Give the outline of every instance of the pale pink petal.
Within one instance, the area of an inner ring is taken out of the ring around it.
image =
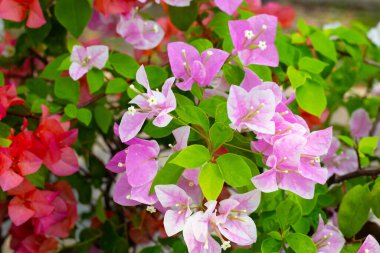
[[[127,112],[123,115],[119,128],[119,130],[120,138],[122,142],[126,142],[130,140],[136,136],[138,134],[142,127],[145,121],[149,115],[148,113],[143,113],[137,112],[133,115],[132,115]]]
[[[350,122],[350,130],[353,137],[359,138],[368,136],[370,131],[372,127],[372,123],[367,112],[363,109],[356,109],[358,110],[354,111],[351,117]]]
[[[230,15],[234,14],[237,9],[243,1],[244,0],[215,0],[215,2],[216,6],[224,12]]]
[[[191,199],[190,198],[183,189],[182,189],[176,185],[158,185],[156,186],[155,187],[155,191],[158,199],[162,205],[162,206],[166,208],[175,207],[177,204],[188,205]]]
[[[246,210],[246,214],[250,214],[255,211],[258,207],[260,203],[261,199],[261,192],[258,190],[252,190],[252,191],[242,194],[235,194],[230,197],[230,199],[238,200],[239,204],[236,208],[238,210]]]
[[[69,74],[72,79],[76,81],[77,80],[79,79],[88,72],[88,68],[85,67],[76,62],[73,62],[70,66],[69,70]]]
[[[251,180],[253,184],[254,184],[256,188],[263,192],[272,192],[278,190],[277,181],[276,177],[277,175],[275,168],[270,170],[266,171],[259,175],[252,178]]]
[[[379,243],[372,235],[368,235],[366,239],[362,245],[357,253],[380,253],[380,247]]]
[[[101,45],[98,45],[94,46],[90,46],[86,48],[87,52],[87,54],[90,58],[90,60],[89,64],[91,67],[94,66],[99,69],[102,69],[105,65],[107,62],[109,55],[109,50],[107,46]]]

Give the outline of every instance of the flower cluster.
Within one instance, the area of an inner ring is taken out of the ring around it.
[[[46,189],[40,190],[35,187],[25,179],[19,186],[9,191],[8,194],[13,197],[8,206],[8,213],[13,224],[11,230],[12,239],[11,242],[11,248],[17,252],[48,252],[57,249],[57,240],[54,238],[63,238],[67,237],[77,221],[78,217],[75,196],[69,184],[64,181],[59,181],[53,185],[47,185]]]

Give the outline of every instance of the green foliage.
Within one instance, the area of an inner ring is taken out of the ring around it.
[[[192,169],[197,168],[203,166],[206,162],[210,160],[211,157],[208,150],[204,146],[196,144],[187,147],[180,151],[178,155],[171,161],[169,162],[178,165],[182,167]]]
[[[224,184],[224,180],[218,165],[213,163],[208,162],[205,166],[202,167],[199,177],[199,184],[201,188],[202,192],[207,199],[208,200],[216,200],[220,194],[222,190]]]
[[[85,0],[58,0],[54,10],[56,16],[58,20],[74,37],[78,38],[81,34],[90,19],[92,14],[92,10],[89,1]]]
[[[280,203],[276,209],[276,212],[279,223],[283,231],[287,229],[289,225],[291,225],[296,224],[301,217],[302,213],[302,210],[300,205],[296,202],[290,199],[286,199]]]
[[[338,218],[339,228],[343,234],[347,237],[351,237],[355,235],[363,226],[366,223],[371,205],[371,197],[370,192],[367,186],[357,185],[349,191],[347,193],[343,198],[340,206],[338,214]]]
[[[196,19],[197,18],[198,8],[197,4],[193,1],[192,1],[191,5],[186,7],[179,7],[169,6],[169,15],[172,22],[177,28],[183,31],[186,31],[192,24]]]
[[[311,114],[319,117],[325,109],[327,105],[327,103],[325,93],[323,87],[319,84],[313,80],[307,79],[304,85],[301,86],[297,88],[296,93],[296,98],[299,105],[302,109]]]
[[[239,187],[246,186],[251,184],[250,180],[252,177],[251,171],[244,158],[238,155],[229,153],[221,156],[217,158],[217,163],[222,173],[224,179],[226,183],[234,187]]]
[[[289,245],[295,252],[296,253],[306,253],[304,252],[316,253],[317,251],[317,249],[310,237],[309,237],[306,235],[299,233],[291,233],[293,234],[289,234],[286,238],[286,240]]]

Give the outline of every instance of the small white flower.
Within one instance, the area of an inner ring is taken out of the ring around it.
[[[213,52],[209,50],[208,49],[207,54],[208,56],[212,56],[213,54]]]
[[[155,213],[156,211],[155,207],[153,206],[147,206],[146,210],[151,213]]]
[[[128,109],[128,114],[132,116],[134,116],[136,112],[136,110],[134,106],[130,106]]]
[[[128,194],[126,197],[126,199],[129,199],[127,200],[131,199],[132,195],[131,197],[131,194]]]
[[[365,249],[364,251],[365,253],[369,253],[371,252],[367,249]]]
[[[158,33],[159,32],[159,28],[157,24],[156,23],[153,27],[153,31],[156,33]]]
[[[267,25],[265,24],[263,24],[262,27],[262,29],[266,30],[267,29]]]
[[[262,50],[265,50],[267,47],[266,42],[264,41],[259,41],[258,47]]]
[[[222,249],[225,250],[231,247],[230,241],[223,241],[222,245],[221,246]]]
[[[380,47],[380,22],[379,22],[376,27],[374,27],[369,30],[367,34],[367,37],[378,47]]]
[[[157,105],[157,100],[153,94],[152,96],[150,96],[147,100],[150,106],[154,106]]]
[[[244,34],[245,38],[248,38],[246,39],[251,40],[254,36],[253,31],[251,30],[245,30]]]

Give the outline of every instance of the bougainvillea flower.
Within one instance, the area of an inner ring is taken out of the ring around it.
[[[166,80],[162,88],[162,92],[151,90],[149,84],[147,76],[143,65],[138,70],[136,76],[137,82],[144,86],[147,91],[146,93],[142,93],[132,86],[129,86],[140,94],[131,100],[129,104],[135,104],[140,107],[136,109],[133,105],[129,107],[127,112],[123,115],[119,128],[119,134],[122,142],[126,142],[136,136],[142,127],[146,119],[155,117],[153,124],[159,127],[164,127],[168,125],[172,119],[172,115],[168,114],[176,108],[176,100],[171,88],[176,78],[173,77]]]
[[[224,12],[230,15],[234,14],[237,9],[243,1],[244,0],[215,0],[215,2],[216,6]]]
[[[16,85],[10,84],[12,85],[7,85],[0,87],[0,120],[2,120],[6,115],[8,108],[15,105],[25,103],[25,101],[17,97]]]
[[[58,176],[68,176],[78,171],[79,167],[78,160],[74,150],[70,147],[75,143],[79,131],[76,129],[69,130],[70,126],[70,122],[61,123],[61,115],[49,115],[48,107],[42,106],[42,114],[41,121],[37,129],[34,133],[39,140],[39,142],[34,142],[34,153],[41,159],[48,169]]]
[[[257,237],[257,233],[255,224],[249,215],[256,210],[260,203],[261,195],[260,191],[254,190],[244,194],[237,194],[233,195],[228,199],[222,200],[219,204],[218,211],[221,215],[216,216],[215,221],[220,232],[224,236],[229,240],[238,244],[239,245],[249,245],[256,242]]]
[[[189,217],[184,227],[183,233],[184,239],[188,249],[189,253],[217,253],[221,252],[221,248],[219,244],[210,234],[210,228],[211,222],[217,202],[215,201],[210,201],[205,204],[207,208],[206,212],[199,211]]]
[[[229,21],[229,27],[232,40],[234,47],[233,54],[237,54],[244,65],[254,64],[263,65],[274,67],[278,66],[279,62],[279,58],[277,50],[274,44],[277,28],[277,18],[273,16],[263,14],[252,17],[247,20],[239,20]]]
[[[58,241],[54,238],[49,238],[42,235],[35,234],[33,225],[31,221],[23,224],[19,226],[12,225],[10,231],[11,239],[10,244],[10,248],[14,250],[14,252],[19,253],[32,253],[39,252],[43,253],[54,252],[58,249]]]
[[[59,181],[53,185],[48,185],[47,189],[57,194],[56,198],[50,204],[55,207],[52,213],[48,215],[37,219],[33,219],[33,223],[35,228],[35,233],[39,234],[52,236],[54,237],[65,238],[69,236],[71,230],[75,225],[78,219],[77,208],[77,204],[75,196],[71,187],[66,181]]]
[[[239,131],[248,130],[254,131],[256,133],[275,134],[275,124],[272,119],[275,113],[276,104],[275,101],[275,96],[271,90],[259,90],[253,89],[249,92],[238,86],[233,85],[232,84],[227,102],[227,106],[228,116],[232,123],[231,123],[230,127]]]
[[[70,66],[69,71],[70,76],[73,80],[77,80],[87,73],[87,72],[94,67],[100,69],[104,67],[108,59],[109,54],[109,50],[107,46],[99,45],[94,46],[85,47],[79,46],[74,46],[72,52],[70,59],[72,63]]]
[[[54,185],[48,186],[48,190],[39,190],[32,185],[28,181],[24,180],[22,184],[9,192],[9,195],[15,195],[9,203],[8,212],[13,223],[17,226],[21,225],[30,220],[32,221],[34,228],[34,233],[38,234],[64,238],[68,236],[71,230],[74,226],[78,218],[76,207],[76,202],[74,194],[68,183],[64,181],[59,181]]]
[[[331,140],[331,129],[326,129],[312,134],[307,138],[303,136],[295,134],[286,135],[274,143],[273,152],[268,158],[266,163],[271,169],[251,179],[253,183],[259,190],[266,192],[271,192],[280,189],[288,190],[293,192],[304,198],[309,199],[313,198],[314,194],[314,185],[317,183],[325,183],[327,179],[327,169],[320,167],[320,156],[325,155],[330,144]]]
[[[192,46],[182,42],[174,42],[168,44],[168,53],[170,65],[174,75],[178,79],[182,80],[176,84],[179,88],[186,91],[191,90],[193,83],[197,83],[201,87],[210,85],[212,80],[220,70],[229,55],[227,52],[217,49],[208,49],[201,54]]]
[[[358,168],[357,157],[356,152],[352,149],[344,149],[339,153],[337,153],[341,146],[339,140],[333,137],[330,147],[326,155],[322,159],[324,163],[328,170],[328,177],[334,174],[341,176],[357,170]]]
[[[129,12],[133,7],[135,0],[95,0],[94,3],[94,9],[98,11],[104,15],[115,14],[124,14]]]
[[[325,225],[323,220],[321,216],[319,216],[319,222],[318,226],[317,231],[313,234],[312,239],[314,242],[318,252],[331,253],[340,252],[345,244],[345,240],[342,234],[339,230],[339,229],[334,226],[330,225]]]
[[[26,26],[30,28],[38,28],[46,23],[40,4],[39,0],[2,0],[0,3],[0,18],[17,22],[20,22],[25,19],[27,13],[28,13],[28,17],[26,22]]]
[[[193,202],[191,198],[187,194],[185,191],[176,185],[159,185],[155,187],[155,191],[158,199],[164,208],[167,208],[164,218],[164,222],[165,230],[168,236],[172,236],[183,230],[186,221],[192,213],[190,206]]]
[[[353,112],[353,113],[350,120],[350,127],[351,135],[356,138],[360,138],[368,136],[370,131],[372,127],[372,123],[370,118],[367,112],[363,109],[358,109]]]
[[[35,139],[31,131],[24,131],[15,136],[12,134],[9,138],[12,142],[11,146],[7,148],[0,149],[0,186],[3,191],[7,191],[21,184],[24,178],[24,176],[35,173],[40,167],[42,163],[42,160],[34,154],[32,149]]]
[[[54,207],[52,204],[53,200],[57,197],[56,193],[49,191],[41,191],[37,189],[30,183],[25,179],[22,184],[8,192],[9,195],[17,195],[9,202],[8,211],[9,217],[16,226],[20,225],[32,218],[38,218],[50,215],[54,211]]]
[[[364,242],[360,248],[357,253],[380,253],[380,247],[379,243],[372,235],[368,235]]]
[[[189,6],[191,1],[192,0],[163,0],[161,1],[169,5],[173,6],[182,7]],[[147,0],[140,0],[138,1],[143,3],[147,2]],[[159,4],[161,0],[155,0],[156,3]]]
[[[130,145],[127,150],[127,155],[125,161],[125,169],[128,176],[128,181],[132,187],[137,187],[145,185],[148,182],[153,180],[158,170],[158,162],[156,159],[159,154],[160,150],[159,146],[157,142],[153,140],[149,141],[136,138],[130,141],[136,140],[136,143]]]
[[[161,26],[156,22],[149,20],[144,20],[137,14],[135,10],[132,10],[129,14],[120,16],[120,20],[117,26],[117,32],[120,36],[124,38],[125,42],[129,43],[136,49],[142,50],[146,50],[154,48],[161,42],[164,36],[164,32]]]

